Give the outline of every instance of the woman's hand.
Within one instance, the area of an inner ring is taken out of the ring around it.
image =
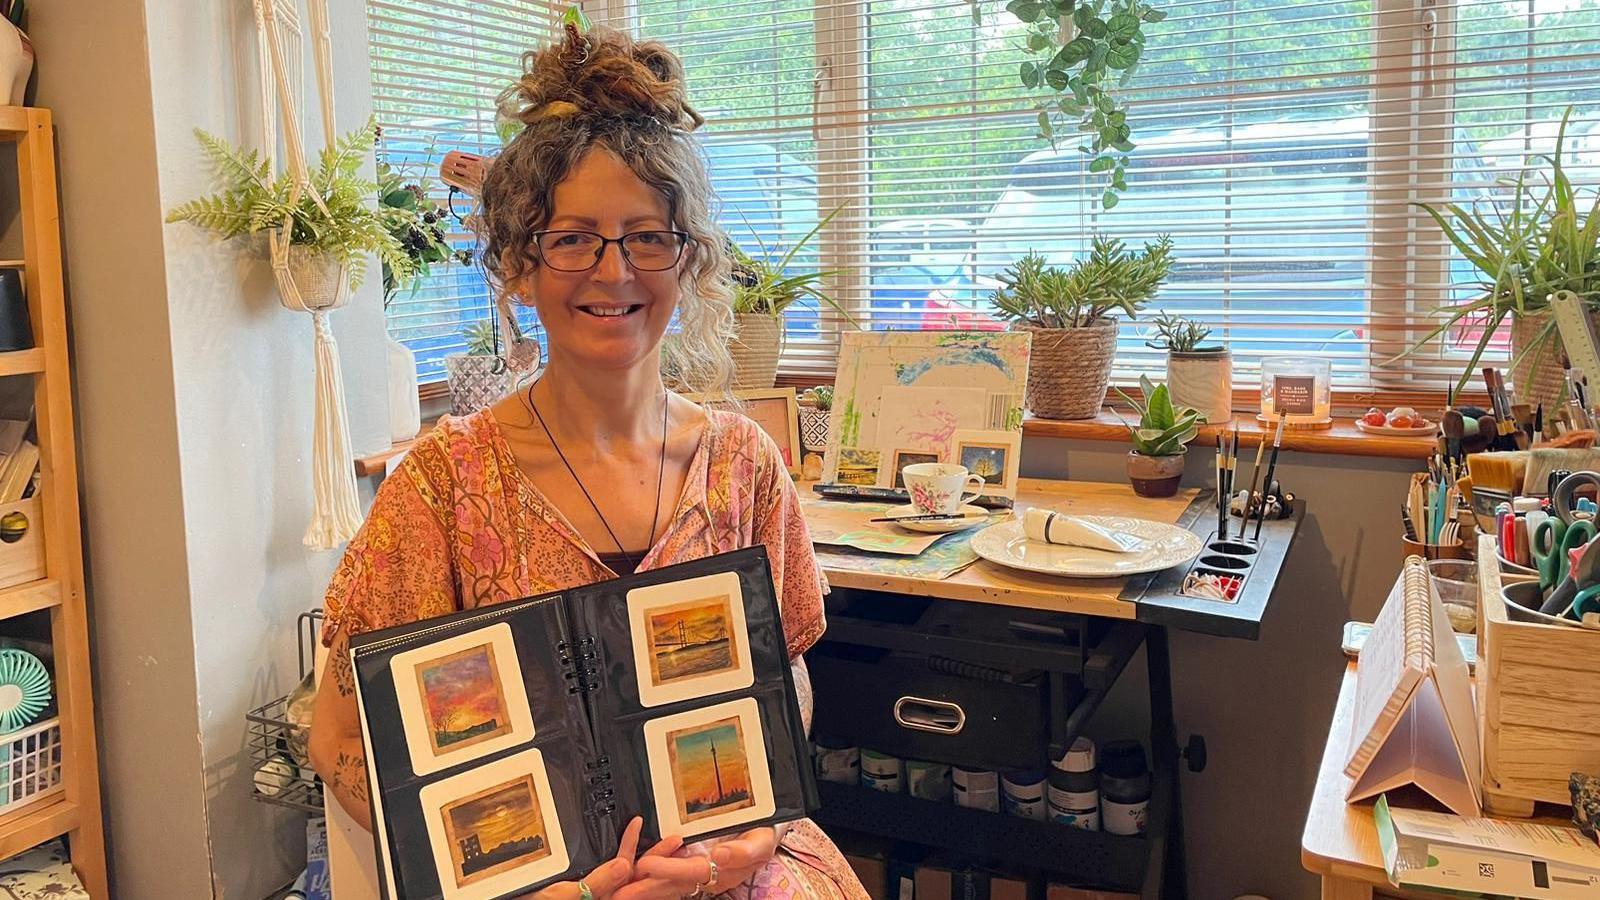
[[[670,900],[678,895],[665,892],[665,888],[648,880],[635,880],[635,861],[643,819],[636,816],[629,823],[622,836],[616,856],[587,873],[580,881],[560,882],[523,896],[523,900],[626,900]],[[682,843],[680,839],[664,839],[644,854],[644,859],[668,855],[678,850]],[[586,886],[588,890],[588,897],[583,893]]]
[[[770,827],[761,827],[745,832],[737,837],[716,843],[707,854],[673,858],[655,857],[640,860],[636,868],[636,878],[670,883],[678,897],[691,895],[702,889],[711,894],[721,893],[746,882],[771,860],[778,846],[777,831]]]

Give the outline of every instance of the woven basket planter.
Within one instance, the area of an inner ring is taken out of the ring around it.
[[[1537,313],[1515,316],[1512,328],[1512,359],[1516,361],[1511,370],[1511,386],[1516,402],[1535,406],[1541,403],[1553,407],[1564,386],[1564,374],[1561,363],[1564,347],[1559,332],[1553,329],[1542,344],[1524,355],[1524,350],[1534,344],[1542,332],[1552,323],[1553,313],[1547,310]]]
[[[290,244],[286,248],[274,252],[274,275],[279,287],[280,299],[284,306],[295,311],[327,311],[345,305],[349,295],[347,268],[334,255],[302,245]]]
[[[734,363],[734,389],[769,389],[773,387],[783,346],[783,317],[762,313],[735,313],[737,334],[730,344],[730,350]]]
[[[1027,409],[1036,417],[1061,419],[1088,419],[1098,415],[1105,398],[1115,354],[1118,329],[1117,319],[1105,319],[1094,325],[1082,328],[1060,329],[1023,326],[1032,336],[1025,402]]]
[[[507,394],[512,386],[512,374],[504,360],[497,356],[483,355],[455,354],[445,359],[450,394],[452,415],[463,416],[485,408]]]

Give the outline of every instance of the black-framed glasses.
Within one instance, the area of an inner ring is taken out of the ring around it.
[[[539,259],[554,270],[568,272],[588,271],[598,263],[608,244],[618,244],[625,260],[639,271],[661,271],[673,268],[680,259],[688,237],[686,233],[672,230],[650,230],[630,232],[618,238],[608,238],[594,232],[578,230],[548,230],[534,233]]]

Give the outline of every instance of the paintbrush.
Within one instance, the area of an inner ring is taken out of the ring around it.
[[[1265,477],[1261,508],[1254,533],[1251,541],[1259,541],[1260,533],[1263,526],[1266,513],[1266,502],[1268,493],[1272,490],[1275,467],[1279,452],[1284,431],[1285,418],[1280,416]]]
[[[1260,468],[1266,446],[1265,434],[1263,433],[1259,442],[1249,484],[1249,491],[1245,497],[1245,502],[1242,512],[1241,526],[1238,536],[1238,540],[1243,540],[1250,517],[1250,505],[1255,493],[1260,473]],[[1279,422],[1283,422],[1283,417],[1279,415]]]
[[[1218,536],[1225,539],[1227,535],[1227,518],[1229,505],[1231,505],[1238,466],[1239,442],[1239,431],[1236,423],[1234,428],[1232,444],[1228,464],[1227,476],[1228,484],[1227,494],[1225,498],[1224,519],[1224,526]]]
[[[1214,462],[1214,471],[1216,482],[1217,532],[1220,538],[1225,524],[1225,499],[1223,475],[1223,453],[1224,435],[1220,428],[1216,436],[1216,452]]]
[[[990,513],[935,513],[873,518],[867,520],[872,523],[887,522],[929,522],[955,520],[971,518],[986,518]]]

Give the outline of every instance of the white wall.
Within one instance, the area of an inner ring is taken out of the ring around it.
[[[33,9],[32,31],[40,56],[40,105],[57,107],[70,309],[73,325],[98,694],[115,892],[117,898],[262,897],[303,866],[302,817],[251,801],[244,717],[245,711],[289,690],[297,680],[295,615],[317,604],[338,555],[310,552],[300,543],[311,509],[312,334],[310,317],[280,309],[260,248],[220,244],[189,226],[161,224],[162,211],[212,190],[211,179],[192,132],[198,126],[235,142],[259,144],[255,34],[248,0],[164,0],[141,3],[103,1]],[[349,306],[331,316],[342,354],[354,449],[368,453],[388,446],[381,292],[375,269]],[[333,24],[339,129],[364,124],[371,109],[363,5],[335,1]],[[321,147],[320,119],[309,109],[308,145]],[[306,98],[315,103],[314,69],[306,58]]]

